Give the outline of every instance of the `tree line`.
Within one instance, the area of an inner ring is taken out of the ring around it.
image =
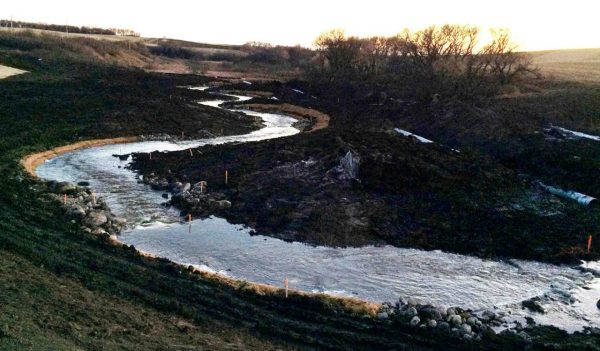
[[[70,33],[85,34],[114,35],[135,36],[139,36],[139,34],[130,30],[122,29],[109,29],[93,27],[83,26],[62,25],[16,21],[10,20],[0,20],[0,27],[15,28],[20,28],[35,29],[53,31]]]
[[[418,31],[405,30],[397,35],[388,37],[378,36],[366,38],[345,35],[344,30],[336,29],[322,34],[315,41],[318,59],[311,75],[311,80],[333,85],[344,86],[360,84],[376,84],[391,88],[404,95],[423,100],[431,99],[434,95],[446,98],[474,99],[495,94],[502,85],[511,84],[528,74],[537,73],[527,55],[517,51],[517,46],[513,43],[507,30],[497,29],[491,31],[491,41],[480,44],[481,34],[477,27],[462,25],[444,25],[442,26],[431,26]]]

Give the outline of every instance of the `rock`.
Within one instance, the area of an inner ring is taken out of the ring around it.
[[[100,228],[95,228],[97,229],[92,230],[92,234],[99,235],[107,234],[107,233],[104,229]]]
[[[459,326],[462,324],[462,320],[461,316],[454,314],[449,314],[449,316],[447,320],[448,322],[449,323],[454,326]]]
[[[496,319],[496,315],[494,312],[487,310],[481,314],[481,315],[480,319],[485,322],[488,322],[493,320]]]
[[[437,325],[437,324],[436,320],[432,320],[434,319],[427,321],[427,326],[431,328],[435,328]]]
[[[479,321],[476,317],[472,316],[467,319],[466,323],[472,327],[473,326],[477,325],[478,320]]]
[[[84,224],[90,227],[98,227],[104,224],[109,220],[104,212],[105,211],[90,211],[86,216],[83,221]]]
[[[522,306],[525,308],[529,309],[531,311],[541,313],[545,313],[545,311],[543,307],[540,302],[540,298],[533,298],[529,300],[527,300],[522,302]]]
[[[449,323],[445,322],[441,322],[439,323],[438,324],[438,329],[445,331],[449,330],[450,328],[450,327]]]
[[[531,342],[531,338],[526,332],[522,331],[518,333],[517,334],[517,335],[527,342]]]
[[[86,212],[84,208],[78,205],[74,205],[69,207],[68,206],[66,213],[68,216],[73,217],[79,218],[85,216],[86,214]]]
[[[414,316],[410,321],[410,325],[413,326],[418,326],[420,322],[420,318],[418,316]]]
[[[384,312],[381,312],[377,314],[377,319],[382,320],[384,320],[388,318],[388,313]]]
[[[194,193],[205,193],[207,190],[208,185],[206,181],[201,181],[194,184],[191,190]]]
[[[164,199],[168,199],[169,198],[169,194],[168,193],[164,193],[161,195]]]
[[[460,330],[464,332],[465,333],[469,333],[469,335],[472,331],[472,329],[470,325],[465,323],[463,324],[462,324],[460,328],[462,329]]]
[[[446,309],[442,307],[438,307],[437,309],[441,316],[441,319],[445,319],[447,316],[447,311]]]
[[[71,194],[76,193],[78,187],[74,184],[69,182],[60,182],[56,184],[56,187],[54,192],[60,194]]]
[[[427,306],[424,306],[420,309],[419,314],[420,316],[427,320],[438,320],[442,319],[442,315],[436,307],[429,305],[425,305]]]
[[[216,207],[218,210],[222,210],[230,208],[232,205],[230,201],[226,200],[219,200],[221,201],[216,201]]]
[[[417,300],[416,300],[412,298],[408,298],[407,303],[410,306],[417,306],[418,304]]]
[[[112,223],[113,221],[113,226],[114,226],[119,230],[126,226],[127,220],[124,218],[118,217],[114,217]]]
[[[91,184],[87,181],[81,181],[77,183],[78,186],[87,187],[91,186],[89,185]]]
[[[405,315],[409,316],[407,317],[412,317],[417,316],[418,313],[416,309],[417,308],[411,307],[406,310]]]
[[[447,312],[447,316],[457,315],[456,314],[456,309],[451,307],[452,308],[448,308],[446,312]]]
[[[333,168],[326,173],[333,176],[340,180],[347,180],[358,179],[359,168],[360,164],[360,157],[356,154],[351,151],[348,151],[345,156],[340,159],[339,165]]]
[[[596,305],[599,310],[600,308],[600,299],[599,299]]]
[[[189,183],[185,183],[181,188],[181,192],[183,192],[191,190],[191,184]]]
[[[463,339],[469,341],[473,339],[471,338],[473,338],[471,334],[464,334],[462,337]]]

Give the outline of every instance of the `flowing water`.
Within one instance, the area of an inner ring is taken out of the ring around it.
[[[119,240],[140,250],[183,264],[221,273],[237,279],[280,286],[287,276],[291,288],[347,296],[353,296],[376,302],[393,301],[400,297],[412,297],[422,302],[445,306],[458,306],[475,310],[494,309],[511,312],[515,319],[530,315],[539,323],[556,325],[569,331],[580,330],[586,325],[600,327],[600,310],[594,305],[600,297],[600,280],[578,269],[535,262],[514,260],[503,262],[441,252],[398,248],[392,246],[351,248],[334,248],[293,243],[258,235],[250,235],[251,228],[230,224],[224,219],[215,217],[192,221],[191,228],[179,218],[179,211],[163,207],[161,194],[140,183],[138,176],[126,168],[128,161],[122,161],[111,155],[138,152],[155,152],[185,149],[202,145],[232,142],[247,142],[288,136],[299,132],[291,126],[296,120],[282,115],[242,111],[248,114],[262,117],[265,128],[248,134],[182,142],[153,141],[111,145],[79,150],[48,160],[36,170],[41,178],[72,182],[89,181],[92,188],[106,200],[114,213],[128,220],[128,228],[119,236]],[[546,314],[533,314],[520,308],[519,302],[536,296],[541,297]],[[588,263],[586,269],[598,271],[599,263]],[[202,104],[216,107],[223,101],[211,101]]]

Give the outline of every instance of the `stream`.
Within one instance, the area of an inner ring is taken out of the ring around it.
[[[149,141],[102,146],[78,150],[51,159],[38,167],[37,174],[43,179],[74,182],[88,181],[93,189],[104,198],[115,214],[127,219],[128,226],[117,239],[140,250],[183,264],[226,275],[233,278],[259,283],[282,286],[285,278],[289,279],[289,288],[345,296],[352,296],[375,302],[396,301],[399,297],[412,298],[418,301],[447,307],[456,306],[476,310],[491,310],[509,312],[512,320],[523,321],[525,317],[531,317],[539,324],[552,324],[571,332],[590,326],[600,327],[600,309],[596,308],[596,302],[600,297],[600,279],[575,267],[559,266],[530,261],[514,260],[504,262],[442,252],[400,248],[391,246],[351,248],[335,248],[292,243],[261,235],[250,235],[252,228],[228,223],[225,219],[215,217],[192,221],[191,228],[180,218],[178,210],[164,208],[162,192],[156,192],[140,182],[138,175],[126,168],[129,161],[121,161],[112,155],[139,152],[155,152],[180,150],[204,145],[256,141],[293,135],[300,132],[291,126],[297,120],[283,115],[240,110],[245,113],[262,118],[265,126],[260,130],[244,135],[185,141]],[[522,309],[519,302],[539,296],[546,314],[535,313]],[[600,263],[584,263],[586,269],[600,273]],[[224,101],[216,100],[201,103],[216,108]],[[241,100],[251,99],[236,95]]]

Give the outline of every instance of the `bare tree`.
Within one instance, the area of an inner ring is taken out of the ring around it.
[[[445,25],[441,26],[431,26],[419,31],[413,32],[406,29],[398,35],[391,37],[374,37],[368,38],[346,37],[343,30],[337,29],[324,33],[314,41],[321,58],[321,71],[329,76],[329,81],[338,80],[360,83],[369,82],[403,85],[404,92],[409,90],[425,99],[434,94],[443,94],[468,98],[491,91],[499,85],[510,83],[522,74],[533,70],[526,56],[516,51],[516,47],[510,39],[508,31],[500,30],[493,31],[493,40],[477,52],[479,28],[465,25]]]
[[[500,83],[504,84],[509,83],[521,74],[535,72],[529,57],[522,53],[516,52],[517,46],[511,41],[508,29],[492,29],[492,33],[493,41],[483,48],[480,54],[485,58],[485,67],[497,78]]]

